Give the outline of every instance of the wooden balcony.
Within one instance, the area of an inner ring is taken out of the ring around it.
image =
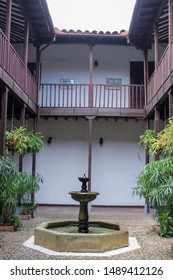
[[[0,79],[4,81],[7,86],[20,98],[34,111],[36,111],[37,95],[37,85],[35,80],[19,56],[2,31],[0,29]]]
[[[147,100],[146,113],[149,114],[153,109],[156,104],[161,101],[169,90],[172,85],[173,81],[172,77],[173,65],[173,37],[170,43],[165,50],[158,64],[149,81],[147,87]]]
[[[121,116],[128,117],[144,117],[144,85],[128,85],[122,84],[120,85],[94,84],[91,86],[88,84],[41,84],[40,91],[40,115],[47,116],[80,116],[91,115],[98,116],[117,117]]]

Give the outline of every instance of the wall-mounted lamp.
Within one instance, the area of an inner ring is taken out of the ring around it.
[[[94,66],[97,67],[98,67],[98,61],[96,59],[94,62]]]
[[[52,137],[49,137],[47,141],[47,144],[50,145],[52,141]]]
[[[100,138],[99,141],[100,148],[101,147],[103,146],[103,138]]]

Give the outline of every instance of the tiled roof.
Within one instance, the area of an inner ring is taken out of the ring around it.
[[[105,35],[103,36],[108,35],[112,35],[123,36],[127,37],[128,35],[128,31],[127,31],[123,29],[118,33],[117,31],[109,32],[111,31],[105,31],[107,32],[101,31],[95,31],[97,30],[89,31],[90,30],[83,31],[79,30],[75,31],[71,29],[69,30],[63,29],[61,30],[56,27],[55,28],[55,34],[58,35]]]

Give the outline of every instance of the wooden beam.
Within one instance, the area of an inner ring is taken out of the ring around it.
[[[1,90],[1,117],[0,136],[1,134],[0,141],[0,155],[4,156],[5,154],[5,136],[6,132],[7,118],[7,113],[8,97],[8,89],[6,86],[5,88]]]

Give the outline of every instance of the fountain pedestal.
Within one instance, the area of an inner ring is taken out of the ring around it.
[[[79,218],[78,228],[78,232],[81,233],[88,233],[88,202],[80,202],[80,208],[79,215],[78,220]]]
[[[89,217],[88,212],[88,202],[90,202],[94,200],[99,193],[97,192],[88,192],[86,183],[89,181],[89,177],[88,179],[85,175],[82,177],[77,178],[82,182],[82,187],[80,192],[76,191],[69,192],[69,193],[75,201],[81,202],[80,203],[80,207],[78,219],[79,220],[78,225],[78,232],[81,233],[87,233],[89,232],[88,227],[88,221]]]

